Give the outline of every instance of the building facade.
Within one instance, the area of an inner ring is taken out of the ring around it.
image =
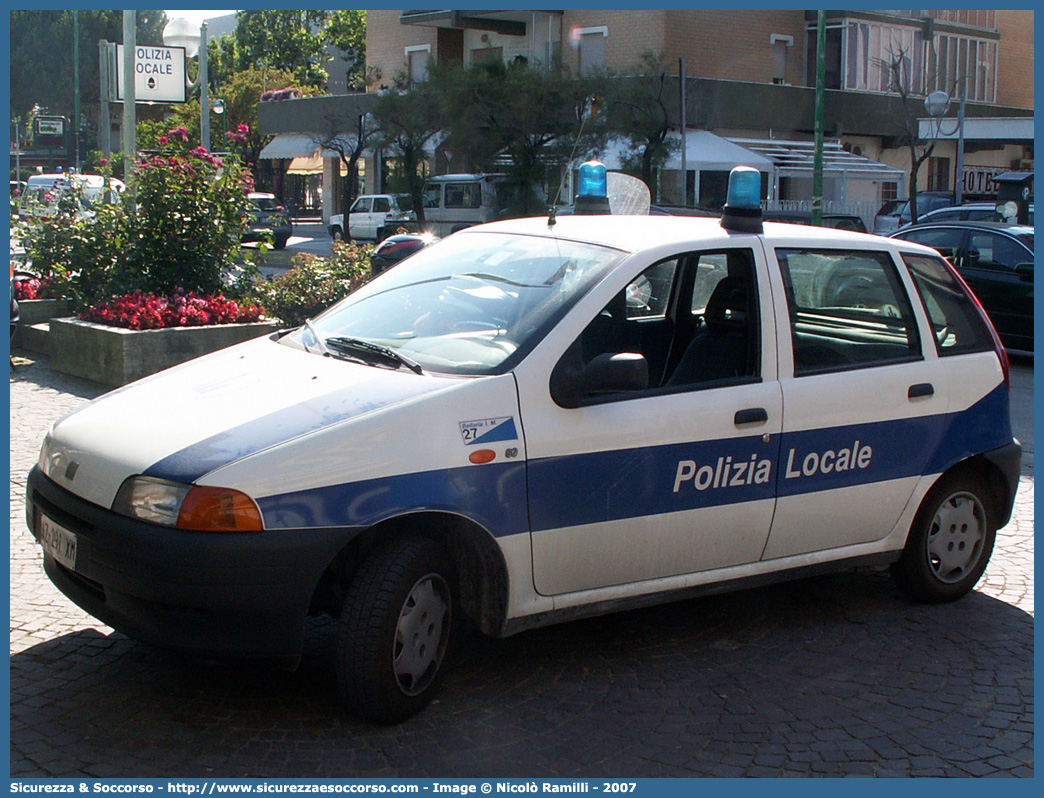
[[[707,132],[772,162],[767,199],[780,204],[805,202],[811,198],[811,161],[806,157],[813,135],[818,12],[800,10],[579,10],[427,11],[374,10],[367,13],[367,69],[376,79],[371,89],[379,92],[399,83],[425,80],[429,63],[522,59],[536,68],[560,62],[576,75],[604,71],[619,75],[633,74],[644,53],[663,54],[676,71],[674,97],[684,98],[686,132]],[[876,207],[882,200],[906,195],[911,161],[889,76],[890,66],[900,71],[920,121],[920,135],[938,144],[918,175],[918,189],[952,190],[959,177],[989,192],[989,175],[1014,169],[1033,170],[1033,11],[990,10],[826,11],[824,129],[832,159],[826,168],[824,198],[844,206]],[[702,169],[708,139],[703,135],[700,148],[681,163],[667,163],[660,178],[661,201],[676,204],[707,204],[718,197],[724,163]],[[931,120],[920,104],[927,93],[941,89],[955,99],[943,120]],[[376,191],[377,170],[368,163],[364,188]],[[958,104],[963,105],[965,136],[956,134]],[[261,115],[263,132],[289,132],[267,124]],[[957,176],[958,148],[963,152],[964,170]],[[673,110],[681,121],[682,100],[677,99]],[[436,172],[450,165],[432,162]]]

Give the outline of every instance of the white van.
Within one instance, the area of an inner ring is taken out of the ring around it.
[[[62,194],[74,189],[80,192],[80,215],[85,216],[93,213],[92,208],[99,202],[113,203],[126,188],[125,184],[117,179],[100,175],[87,175],[76,173],[34,174],[28,180],[19,202],[19,217],[24,219],[53,217],[56,213]]]
[[[422,192],[424,223],[420,225],[416,220],[416,214],[411,211],[399,217],[389,216],[385,224],[392,228],[400,226],[408,228],[418,227],[441,238],[464,228],[497,220],[507,203],[502,189],[509,177],[504,174],[454,174],[433,177],[426,180]]]

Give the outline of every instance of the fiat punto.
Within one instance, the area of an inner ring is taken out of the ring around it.
[[[985,314],[956,272],[937,252],[921,245],[845,231],[761,222],[754,183],[745,188],[741,171],[721,219],[580,214],[499,222],[463,230],[419,252],[303,325],[202,357],[104,396],[54,424],[28,482],[27,513],[50,579],[81,608],[132,637],[187,652],[270,657],[292,666],[301,654],[307,615],[339,617],[338,685],[343,702],[356,715],[393,722],[422,709],[436,690],[462,618],[490,636],[502,636],[587,615],[864,564],[890,564],[901,588],[923,602],[953,601],[973,589],[987,565],[997,532],[1010,518],[1022,452],[1010,429],[1007,356]]]

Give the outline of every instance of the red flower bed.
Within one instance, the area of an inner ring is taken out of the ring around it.
[[[35,278],[16,278],[14,285],[15,300],[21,301],[43,299],[57,299],[62,298],[60,291],[54,288],[49,278],[42,279]]]
[[[157,296],[151,293],[132,292],[109,302],[101,302],[79,314],[80,320],[135,330],[159,329],[182,326],[206,326],[224,324],[257,322],[264,319],[264,309],[252,304],[243,306],[222,296],[200,295],[179,290],[169,297]]]

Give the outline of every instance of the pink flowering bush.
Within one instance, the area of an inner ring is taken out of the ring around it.
[[[167,296],[158,296],[152,293],[132,292],[108,301],[98,303],[80,313],[78,317],[85,321],[134,330],[142,330],[257,322],[264,320],[264,310],[255,304],[241,304],[222,295],[200,295],[192,291],[186,292],[180,289]]]
[[[227,284],[228,276],[243,271],[238,266],[241,238],[250,220],[247,194],[254,187],[251,174],[235,157],[220,159],[201,147],[190,148],[188,131],[178,126],[159,138],[160,152],[139,161],[125,191],[116,202],[95,204],[86,214],[70,199],[68,209],[61,202],[54,218],[31,222],[24,239],[28,256],[41,276],[52,280],[59,295],[74,299],[78,307],[89,307],[134,294],[176,298],[179,286],[195,293],[192,298],[223,295],[237,290]],[[192,304],[185,318],[193,320],[204,317]],[[204,312],[207,319],[221,317],[209,308]],[[104,174],[109,166],[98,161]]]

